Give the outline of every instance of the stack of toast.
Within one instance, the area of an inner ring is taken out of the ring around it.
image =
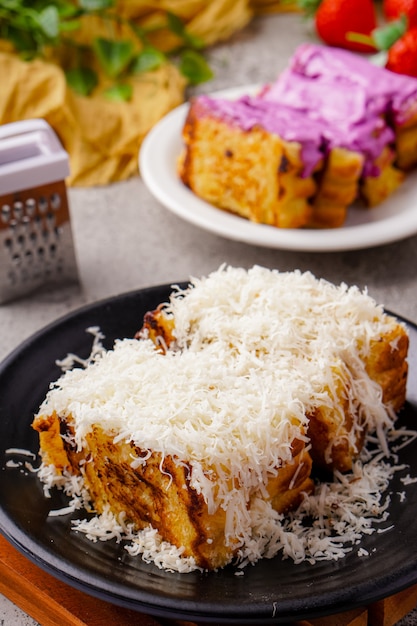
[[[405,402],[408,338],[405,326],[383,312],[365,293],[317,280],[310,273],[281,273],[254,266],[250,271],[224,267],[203,280],[193,282],[186,290],[173,291],[169,302],[148,313],[136,338],[120,341],[84,369],[69,370],[53,385],[32,424],[39,434],[43,463],[59,475],[81,476],[96,513],[110,510],[139,529],[152,525],[164,540],[177,547],[199,567],[210,570],[229,564],[244,547],[254,545],[251,511],[259,501],[281,515],[294,508],[315,488],[311,469],[316,466],[329,471],[349,471],[360,454],[367,432],[381,433],[393,426],[395,414]]]
[[[353,53],[311,44],[304,44],[298,48],[288,66],[273,83],[265,86],[254,95],[246,95],[234,101],[200,96],[192,100],[183,130],[184,148],[177,165],[180,179],[196,194],[219,208],[230,211],[255,222],[286,228],[329,228],[341,226],[345,221],[348,208],[355,200],[367,208],[377,206],[393,193],[403,181],[406,174],[417,163],[417,80],[388,71]]]

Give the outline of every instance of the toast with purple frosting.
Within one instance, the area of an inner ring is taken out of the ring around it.
[[[405,177],[405,172],[417,163],[417,80],[396,74],[371,64],[368,60],[346,51],[305,43],[298,48],[288,66],[273,83],[265,86],[255,95],[245,95],[236,100],[200,96],[192,100],[183,130],[184,149],[179,159],[178,170],[181,180],[197,195],[221,209],[230,211],[250,220],[283,228],[311,227],[315,228],[338,227],[344,223],[348,208],[356,200],[368,208],[378,205],[396,190]]]

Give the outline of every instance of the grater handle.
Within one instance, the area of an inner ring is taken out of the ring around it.
[[[65,179],[69,172],[69,161],[67,152],[64,150],[55,133],[46,121],[41,119],[30,119],[0,126],[0,195],[9,193]]]
[[[23,120],[1,125],[0,128],[0,139],[4,139],[8,137],[31,132],[37,131],[48,130],[51,128],[45,120],[41,119],[29,119],[27,120]]]

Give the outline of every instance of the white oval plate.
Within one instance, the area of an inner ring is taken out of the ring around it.
[[[355,205],[349,209],[348,217],[343,227],[335,229],[309,230],[305,229],[281,229],[271,226],[254,223],[219,209],[199,198],[181,182],[176,172],[176,162],[182,148],[181,133],[188,109],[189,104],[183,104],[172,111],[157,123],[144,140],[139,155],[139,167],[142,178],[150,191],[161,204],[183,219],[208,231],[227,238],[265,247],[301,251],[336,251],[366,248],[385,244],[406,238],[417,233],[417,171],[406,176],[406,180],[395,193],[380,205],[369,210]],[[255,86],[247,86],[214,93],[218,97],[236,98],[245,93],[253,92]]]

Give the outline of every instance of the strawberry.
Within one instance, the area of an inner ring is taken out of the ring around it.
[[[383,51],[386,57],[385,64],[386,69],[401,74],[409,75],[417,78],[417,26],[408,29],[408,20],[406,15],[402,14],[401,17],[389,22],[389,23],[374,30],[370,37],[366,37],[354,33],[349,35],[358,41],[369,43],[374,45],[376,49]]]
[[[376,12],[372,0],[300,0],[299,5],[308,15],[314,15],[316,31],[319,37],[328,45],[346,48],[353,51],[364,52],[374,52],[375,48],[371,45],[348,39],[347,34],[353,32],[369,37],[377,25]]]
[[[387,20],[391,20],[396,19],[403,15],[407,16],[408,23],[410,28],[417,26],[417,0],[383,0],[383,14]]]
[[[386,68],[394,72],[417,77],[417,26],[408,30],[389,48]]]

